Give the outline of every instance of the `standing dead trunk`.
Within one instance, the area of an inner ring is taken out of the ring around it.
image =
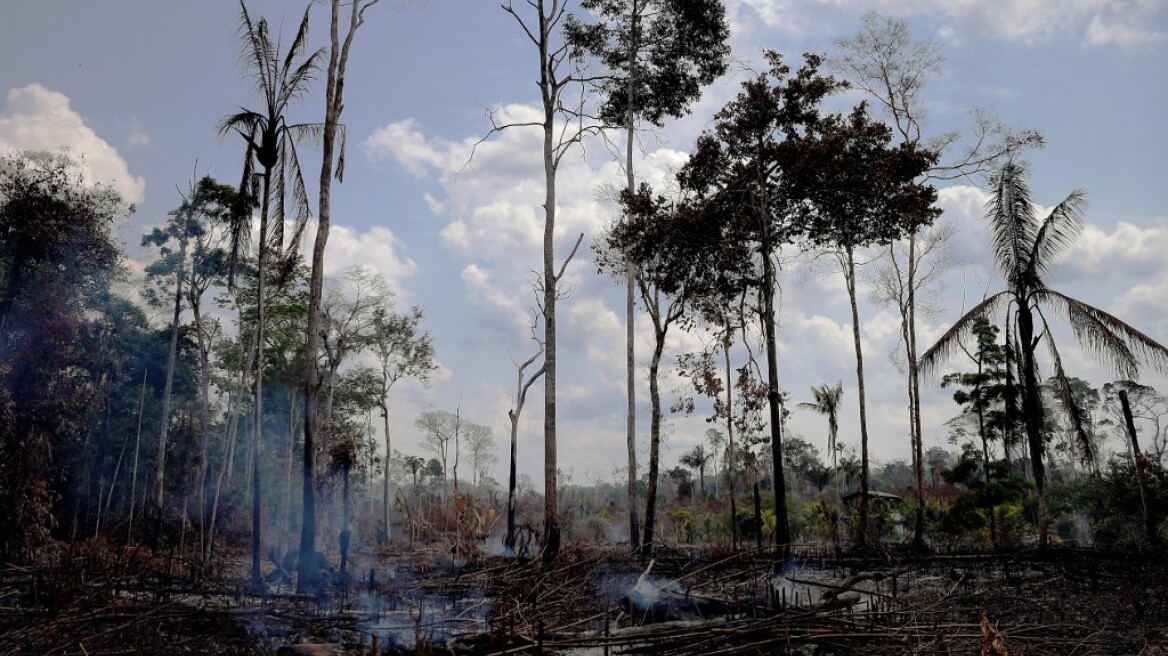
[[[732,370],[730,364],[730,338],[728,333],[723,342],[723,352],[725,360],[726,380],[726,395],[728,446],[725,470],[728,481],[728,488],[730,499],[732,546],[733,551],[737,552],[738,548],[737,516],[736,511],[736,492],[734,479],[735,473],[735,456],[734,439]]]
[[[653,549],[659,469],[660,438],[662,415],[658,376],[664,345],[665,333],[660,318],[655,318],[655,344],[649,368],[649,380],[651,403],[651,425],[649,465],[644,535],[640,552],[645,556],[651,555]]]
[[[383,522],[382,543],[387,545],[392,537],[390,515],[390,470],[392,454],[390,430],[387,405],[384,395],[381,400],[380,407],[383,423],[385,446],[385,452],[383,488]],[[386,381],[383,380],[383,388]]]
[[[1156,522],[1149,504],[1147,485],[1145,471],[1147,459],[1140,449],[1136,430],[1127,392],[1126,390],[1121,390],[1119,394],[1127,430],[1130,438],[1140,494],[1142,511],[1146,536],[1149,545],[1156,546],[1159,541],[1156,529]]]
[[[188,242],[185,233],[180,239],[179,259],[175,290],[173,312],[162,407],[161,424],[159,432],[155,477],[154,483],[155,487],[154,501],[155,525],[151,540],[152,545],[157,549],[163,522],[164,494],[164,479],[173,385],[174,371],[176,362],[179,324],[182,305],[182,291],[185,275],[185,259]]]
[[[844,272],[849,298],[852,320],[854,346],[856,359],[857,389],[860,422],[861,460],[859,504],[859,546],[864,547],[872,546],[869,518],[869,460],[864,371],[858,310],[856,296],[856,284],[854,254],[854,248],[849,245],[844,247]]]

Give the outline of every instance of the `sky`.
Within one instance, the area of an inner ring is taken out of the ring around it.
[[[401,308],[421,305],[442,367],[427,387],[407,381],[394,390],[390,400],[395,450],[423,454],[414,418],[427,407],[450,410],[493,428],[499,445],[495,478],[503,482],[516,363],[528,357],[532,271],[540,268],[543,192],[538,130],[508,130],[471,149],[490,129],[487,109],[519,121],[535,112],[538,55],[500,4],[483,0],[384,0],[370,11],[352,47],[343,118],[348,130],[347,178],[333,189],[333,226],[327,250],[326,276],[360,264],[385,275]],[[1048,279],[1050,286],[1118,315],[1161,343],[1168,343],[1168,75],[1168,3],[1163,0],[726,0],[735,62],[684,118],[640,135],[636,170],[643,180],[665,185],[699,135],[771,48],[796,64],[804,51],[835,55],[834,42],[857,33],[862,13],[872,8],[908,22],[915,40],[936,39],[946,61],[924,90],[927,135],[969,128],[971,109],[991,110],[1007,125],[1041,130],[1048,146],[1027,156],[1035,200],[1050,208],[1078,187],[1089,192],[1085,231]],[[194,174],[237,182],[243,150],[240,141],[216,135],[219,118],[258,103],[238,57],[239,4],[228,0],[161,2],[153,0],[9,0],[0,27],[0,151],[67,148],[84,160],[90,178],[111,183],[137,209],[118,229],[134,271],[150,257],[138,246],[143,232],[165,220]],[[567,271],[572,294],[560,304],[559,459],[573,481],[616,480],[625,463],[623,286],[598,271],[589,244],[617,214],[600,190],[623,181],[622,169],[602,142],[590,142],[567,157],[560,176],[557,251],[561,259],[581,232],[585,243]],[[840,440],[853,445],[859,437],[850,313],[842,277],[829,268],[796,261],[785,266],[779,331],[781,384],[795,402],[810,400],[810,385],[844,382]],[[954,250],[962,263],[943,278],[942,314],[922,321],[919,340],[925,347],[984,294],[1002,288],[993,274],[985,229],[983,179],[963,179],[940,188],[941,222],[955,224]],[[880,462],[909,458],[903,377],[887,355],[898,348],[896,312],[872,305],[862,289],[860,307],[872,456]],[[532,390],[521,423],[519,471],[540,482],[542,467],[542,391]],[[924,446],[947,446],[944,422],[959,411],[949,392],[932,383],[925,392]],[[701,417],[669,416],[663,453],[666,468],[700,440],[708,426]],[[638,442],[642,467],[648,451],[648,394],[645,373],[652,335],[644,315],[637,324],[640,366]],[[306,5],[278,0],[251,0],[247,7],[291,40]],[[668,407],[680,382],[671,369],[676,355],[702,346],[702,336],[675,332],[667,342],[662,387]],[[1100,385],[1112,376],[1059,332],[1067,372]],[[826,420],[794,407],[789,429],[824,448]],[[322,82],[291,113],[295,120],[316,121],[324,113]],[[315,49],[327,41],[327,9],[318,3],[311,11],[310,41]],[[319,155],[303,155],[306,178],[317,178]],[[1142,381],[1168,391],[1164,378],[1146,370]]]

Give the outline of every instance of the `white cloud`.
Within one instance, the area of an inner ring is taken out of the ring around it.
[[[325,253],[325,268],[324,273],[325,277],[337,276],[353,265],[363,265],[384,276],[390,287],[400,301],[408,301],[411,295],[406,286],[406,281],[420,271],[417,263],[404,254],[405,246],[390,229],[377,225],[362,233],[350,227],[334,223],[330,226],[329,237]],[[305,238],[306,252],[309,253],[315,238],[315,222],[307,228]]]
[[[938,16],[943,22],[939,29],[946,38],[961,40],[986,36],[1027,43],[1039,43],[1058,38],[1081,39],[1086,45],[1099,46],[1142,47],[1162,42],[1166,34],[1156,26],[1164,26],[1164,3],[1160,0],[1063,0],[1057,3],[1046,0],[948,0],[942,3],[931,0],[819,0],[814,3],[797,4],[782,0],[738,0],[728,4],[736,31],[748,30],[751,23],[761,22],[769,28],[780,28],[797,35],[814,21],[815,12],[823,9],[856,11],[874,9],[900,16],[907,15]]]
[[[1168,273],[1168,220],[1162,220],[1151,225],[1144,227],[1121,221],[1110,234],[1096,225],[1087,225],[1078,239],[1067,252],[1060,265],[1087,276],[1106,275],[1121,270],[1127,275],[1151,275]]]
[[[126,147],[129,149],[142,148],[149,145],[151,141],[149,134],[146,133],[138,117],[132,115],[130,123],[130,132],[126,140]]]
[[[70,105],[70,99],[64,94],[49,90],[36,82],[26,86],[10,89],[7,93],[5,110],[0,114],[0,152],[19,150],[50,150],[67,149],[76,156],[83,168],[87,179],[97,182],[110,184],[128,203],[141,203],[145,197],[145,178],[130,175],[126,163],[116,149],[98,135]]]

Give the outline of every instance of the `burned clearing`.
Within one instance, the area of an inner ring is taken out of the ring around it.
[[[908,654],[1152,654],[1168,650],[1168,559],[1163,551],[1114,553],[1069,548],[1048,553],[978,554],[920,557],[845,558],[807,548],[777,568],[772,551],[733,553],[724,549],[660,549],[650,562],[633,557],[624,548],[571,545],[553,562],[495,555],[458,562],[434,550],[358,553],[354,575],[332,574],[329,586],[318,595],[297,595],[291,585],[279,584],[261,594],[248,592],[245,563],[206,572],[176,554],[146,557],[144,551],[119,552],[101,544],[89,544],[60,555],[57,567],[7,568],[0,575],[0,642],[6,654],[314,654]]]

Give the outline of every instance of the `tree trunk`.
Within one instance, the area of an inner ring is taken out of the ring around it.
[[[1156,546],[1159,541],[1156,529],[1156,522],[1149,504],[1145,470],[1147,457],[1140,450],[1137,434],[1127,392],[1126,390],[1120,390],[1119,394],[1127,430],[1130,438],[1139,489],[1146,536],[1149,545]]]
[[[908,274],[906,317],[906,343],[908,374],[911,432],[917,508],[915,513],[913,547],[918,551],[925,550],[924,535],[923,457],[923,437],[921,421],[920,379],[916,344],[915,301],[915,293],[917,269],[916,234],[914,230],[909,237]]]
[[[158,442],[156,467],[154,484],[155,488],[154,499],[155,525],[151,541],[153,546],[157,549],[163,522],[164,494],[164,478],[174,373],[176,362],[179,324],[182,305],[182,288],[185,277],[185,260],[187,245],[185,234],[180,240],[179,261],[179,268],[176,274],[176,283],[170,339],[160,428]]]
[[[766,345],[768,384],[768,403],[769,407],[776,523],[774,537],[777,556],[783,559],[787,558],[790,535],[786,505],[786,495],[782,451],[782,411],[778,380],[777,357],[777,344],[774,303],[776,273],[771,253],[772,249],[769,221],[764,219],[763,236],[763,320]]]
[[[327,73],[325,96],[325,116],[322,138],[322,162],[319,186],[318,227],[313,249],[306,334],[305,354],[306,368],[304,382],[304,460],[302,477],[303,517],[300,545],[301,560],[298,575],[298,588],[302,591],[309,585],[315,588],[315,573],[311,571],[315,558],[306,557],[315,553],[316,522],[315,493],[315,452],[319,426],[317,411],[318,398],[317,355],[319,348],[320,312],[323,284],[324,255],[331,225],[331,187],[335,154],[336,134],[343,106],[344,73],[352,39],[362,20],[359,0],[352,1],[349,28],[342,47],[339,38],[340,0],[331,0],[330,51]]]
[[[343,489],[342,494],[342,524],[339,536],[340,564],[340,570],[342,574],[347,572],[350,541],[351,501],[350,489],[351,465],[346,464],[342,470]]]
[[[635,297],[636,273],[634,267],[630,261],[626,266],[626,364],[627,408],[626,435],[628,462],[628,507],[631,549],[635,552],[640,551],[638,509],[637,504],[636,417],[635,389],[636,381],[635,350]],[[638,0],[634,0],[630,8],[632,19],[632,36],[629,40],[629,82],[627,86],[626,133],[626,190],[631,196],[635,191],[634,159],[635,117],[634,111],[637,40]]]
[[[508,482],[507,525],[504,546],[508,551],[513,551],[516,543],[515,530],[515,507],[516,503],[515,494],[517,482],[517,438],[519,418],[519,408],[508,413],[511,422],[509,474]]]
[[[665,332],[659,313],[654,317],[655,331],[655,344],[649,370],[649,381],[651,404],[651,435],[648,476],[648,485],[644,532],[640,553],[646,557],[652,554],[654,537],[659,470],[660,438],[662,415],[658,376],[664,346]]]
[[[554,264],[554,235],[556,208],[555,114],[558,95],[549,69],[550,43],[553,26],[551,18],[544,13],[545,0],[537,0],[536,8],[539,15],[540,86],[544,111],[543,134],[543,159],[545,179],[545,222],[543,240],[543,304],[545,324],[544,397],[544,538],[542,561],[549,564],[558,554],[561,538],[557,515],[557,391],[556,294],[557,282]]]
[[[735,474],[735,460],[733,416],[733,393],[732,370],[730,364],[730,339],[728,334],[723,343],[723,351],[725,360],[726,376],[727,416],[728,445],[727,458],[724,468],[727,475],[730,500],[731,520],[732,548],[735,553],[738,549],[738,540],[736,506],[736,494],[734,478]]]
[[[254,421],[251,460],[252,484],[252,545],[251,582],[257,586],[262,585],[260,558],[262,542],[262,521],[260,459],[262,451],[264,342],[265,320],[265,303],[268,248],[268,225],[269,219],[271,170],[266,167],[263,176],[263,196],[260,227],[258,263],[256,339]]]
[[[1041,429],[1043,412],[1037,375],[1034,350],[1035,344],[1033,318],[1029,304],[1029,298],[1023,294],[1019,294],[1017,316],[1024,382],[1023,411],[1034,480],[1038,498],[1038,546],[1040,551],[1045,551],[1049,545],[1045,467],[1043,459],[1044,451]]]
[[[986,434],[983,402],[981,382],[983,370],[983,361],[979,352],[977,367],[977,382],[974,395],[976,405],[978,424],[978,430],[983,449],[983,461],[984,479],[988,490],[991,483],[989,454],[988,449],[988,438]],[[995,512],[995,507],[991,499],[987,504],[991,537],[991,545],[993,549],[997,550],[997,536]]]
[[[390,430],[387,405],[384,396],[380,407],[383,419],[383,424],[385,444],[384,479],[383,484],[383,519],[384,523],[383,544],[388,544],[392,536],[390,517],[390,468],[392,455]]]
[[[860,328],[856,296],[856,285],[854,255],[854,250],[850,245],[845,247],[846,266],[844,271],[852,316],[854,347],[855,347],[861,445],[861,458],[859,514],[860,547],[875,546],[870,543],[871,535],[869,517],[869,460],[864,375]]]

